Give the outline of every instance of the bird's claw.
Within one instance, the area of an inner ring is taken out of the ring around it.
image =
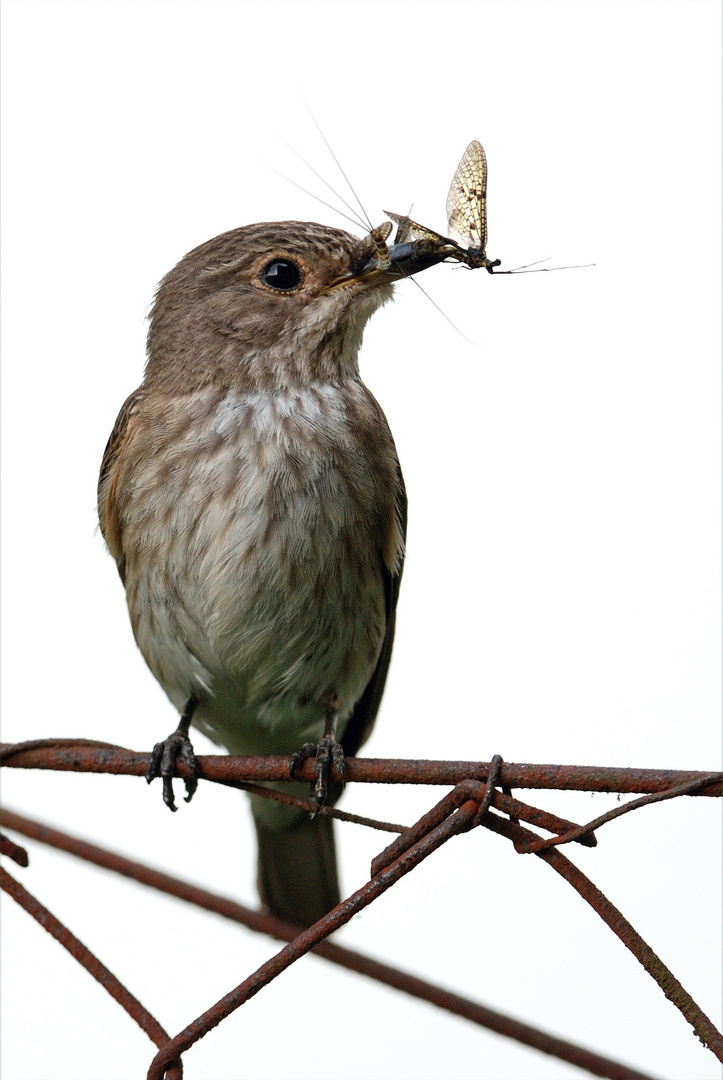
[[[331,737],[326,736],[317,744],[305,743],[300,750],[293,754],[290,761],[290,773],[293,779],[297,771],[308,758],[315,757],[316,761],[316,779],[314,787],[314,796],[317,812],[326,800],[329,781],[332,777],[333,768],[337,771],[343,788],[345,781],[345,756],[341,744]],[[315,816],[316,810],[311,816]]]
[[[293,753],[290,759],[289,768],[290,775],[292,779],[296,779],[296,773],[301,767],[307,759],[316,755],[316,744],[306,742],[297,752]]]
[[[318,808],[326,801],[328,783],[331,778],[333,767],[337,770],[343,787],[345,783],[345,756],[342,746],[331,737],[324,737],[316,747],[316,768],[317,776],[314,791],[315,800]]]
[[[188,733],[178,729],[163,741],[154,745],[146,773],[146,779],[148,783],[160,775],[163,782],[163,801],[174,813],[177,809],[174,796],[173,785],[177,762],[186,765],[190,770],[192,775],[184,778],[186,792],[185,801],[190,802],[198,786],[198,764]]]

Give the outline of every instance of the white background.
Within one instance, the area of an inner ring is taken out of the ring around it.
[[[595,262],[596,268],[495,278],[442,265],[419,278],[457,330],[408,282],[369,326],[362,353],[362,374],[388,413],[411,499],[408,555],[388,690],[368,755],[472,759],[700,769],[720,768],[719,5],[713,2],[285,3],[6,0],[3,6],[3,402],[4,740],[84,736],[146,750],[176,724],[173,712],[134,647],[118,577],[95,526],[94,490],[101,453],[121,403],[142,377],[146,312],[157,281],[187,250],[220,232],[253,221],[298,218],[345,226],[344,220],[272,171],[337,202],[281,141],[285,138],[338,189],[345,187],[302,101],[306,98],[376,225],[388,207],[442,231],[448,182],[469,139],[480,138],[489,158],[490,254],[509,268],[551,255],[551,265]],[[720,1068],[633,958],[577,896],[539,860],[516,856],[502,840],[480,830],[447,846],[338,935],[346,943],[660,1077],[708,1080]],[[186,1054],[189,1078],[558,1078],[578,1071],[309,957]],[[179,1030],[277,950],[272,942],[30,843],[31,867],[12,871],[88,944],[172,1032]],[[719,1018],[719,806],[706,798],[647,808],[604,829],[598,850],[569,853],[631,920],[709,1014]],[[253,904],[254,852],[244,797],[207,785],[173,817],[142,780],[4,770],[4,801],[20,810]],[[30,917],[5,903],[3,1076],[8,1080],[141,1078],[154,1052],[147,1038]],[[409,823],[440,796],[439,790],[356,788],[344,807]],[[345,888],[358,888],[384,838],[346,825],[339,834]],[[615,796],[529,794],[542,805],[584,821],[615,805]]]

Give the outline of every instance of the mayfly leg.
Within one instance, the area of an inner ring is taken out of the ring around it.
[[[372,229],[369,235],[375,249],[378,263],[379,270],[387,270],[391,265],[391,258],[388,246],[386,242],[392,230],[392,226],[391,222],[384,222],[383,224]]]

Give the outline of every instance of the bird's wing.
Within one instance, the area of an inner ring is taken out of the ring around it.
[[[404,561],[401,561],[395,574],[387,567],[380,551],[380,565],[384,583],[386,615],[386,632],[376,667],[364,692],[355,707],[343,733],[341,744],[346,755],[355,755],[371,734],[384,690],[391,657],[395,628],[395,615]],[[396,511],[396,524],[401,532],[402,540],[406,539],[407,515],[407,496],[401,469],[398,464],[397,468]]]
[[[145,394],[143,388],[138,388],[125,401],[119,413],[103,455],[98,483],[98,511],[101,531],[110,552],[116,561],[121,579],[124,580],[124,558],[122,548],[121,528],[117,506],[116,493],[118,466],[129,437],[135,425],[139,408]]]

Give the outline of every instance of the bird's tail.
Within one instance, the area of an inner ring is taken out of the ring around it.
[[[258,843],[258,889],[262,901],[269,910],[280,917],[304,926],[312,925],[340,902],[335,843],[332,818],[319,814],[312,820],[308,816],[298,817],[285,829],[272,828],[254,814]]]

